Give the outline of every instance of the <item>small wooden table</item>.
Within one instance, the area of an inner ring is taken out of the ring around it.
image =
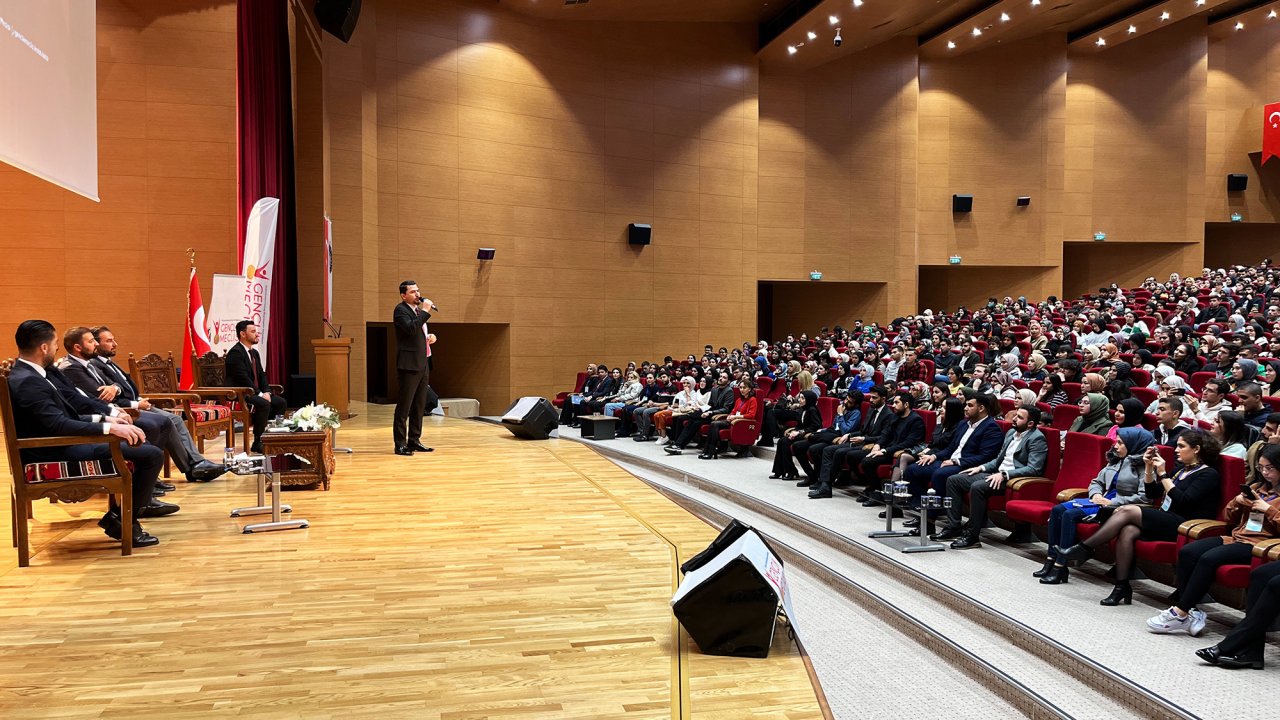
[[[598,415],[585,415],[578,418],[581,424],[581,437],[596,440],[615,439],[619,419],[610,415],[596,414]]]
[[[311,432],[304,431],[294,432],[266,432],[262,434],[263,454],[269,456],[291,453],[305,459],[310,465],[308,469],[288,472],[281,477],[282,485],[290,487],[306,487],[320,485],[326,491],[330,486],[330,477],[335,471],[334,453],[331,433],[326,430]]]

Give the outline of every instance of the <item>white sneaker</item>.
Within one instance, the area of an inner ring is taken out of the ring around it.
[[[1193,622],[1191,614],[1185,617],[1179,617],[1174,609],[1170,607],[1147,621],[1148,630],[1153,633],[1166,634],[1182,631],[1190,631]]]
[[[1205,629],[1207,622],[1207,616],[1203,611],[1196,609],[1191,609],[1189,615],[1191,622],[1187,632],[1192,636],[1196,637],[1200,636]]]

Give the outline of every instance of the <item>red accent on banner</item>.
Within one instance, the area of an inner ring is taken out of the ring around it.
[[[1265,164],[1271,157],[1280,156],[1280,102],[1264,105],[1262,154],[1261,163]]]

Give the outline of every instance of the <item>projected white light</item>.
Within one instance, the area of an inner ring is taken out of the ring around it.
[[[788,47],[787,45],[787,52],[792,55],[793,55],[797,52],[797,48],[793,45],[789,45]]]
[[[1245,26],[1243,22],[1237,22],[1235,26],[1235,30],[1240,31],[1238,30],[1242,30],[1246,27]]]
[[[816,39],[817,37],[816,33],[811,31],[810,30],[807,34],[808,39],[812,41]]]
[[[830,25],[835,25],[839,23],[839,18],[834,15],[830,15],[828,19]]]
[[[979,27],[974,27],[972,33],[974,37],[978,37],[982,35],[982,31]]]
[[[948,49],[955,49],[956,45],[954,41],[948,41],[947,46]]]
[[[1097,46],[1102,47],[1106,45],[1106,41],[1105,39],[1101,37],[1097,39],[1096,44]]]
[[[1170,12],[1166,11],[1161,14],[1160,19],[1162,21],[1166,21],[1171,18]]]
[[[1000,21],[1003,22],[1007,22],[1011,20],[1010,16],[1006,13],[1002,13],[1000,17]]]
[[[1130,34],[1134,34],[1138,31],[1137,30],[1136,26],[1132,25],[1130,25],[1126,31]]]

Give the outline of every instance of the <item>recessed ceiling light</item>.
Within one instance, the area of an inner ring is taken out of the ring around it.
[[[1170,14],[1167,10],[1161,14],[1160,19],[1161,21],[1165,21],[1169,19],[1170,18]]]
[[[1041,4],[1040,0],[1031,0],[1031,6],[1036,7],[1034,6],[1038,6]]]
[[[1237,22],[1235,26],[1235,30],[1240,31],[1238,30],[1243,30],[1245,27],[1244,23],[1242,21],[1238,22]]]
[[[787,45],[787,52],[792,55],[793,55],[797,52],[797,48],[793,45],[789,45],[788,47]]]
[[[830,25],[834,25],[838,24],[839,20],[838,16],[833,15],[829,15],[828,21]]]
[[[816,33],[810,30],[807,34],[808,39],[811,40],[815,40],[817,37]]]
[[[1195,0],[1195,5],[1197,6],[1201,6],[1205,5],[1206,1],[1207,0]]]
[[[1273,9],[1267,16],[1267,19],[1274,19],[1276,18],[1278,14],[1277,10]]]
[[[853,5],[856,9],[856,7],[861,7],[863,4],[863,0],[853,0]]]
[[[947,46],[948,49],[955,49],[956,45],[954,41],[948,41]]]
[[[982,35],[982,31],[979,27],[974,27],[972,31],[973,36],[977,37]]]
[[[1096,42],[1097,46],[1101,47],[1106,45],[1106,42],[1104,38],[1099,37]]]
[[[1003,22],[1007,22],[1011,20],[1010,16],[1006,13],[1002,13],[1000,17],[1000,21]]]
[[[1137,31],[1137,27],[1131,24],[1126,31],[1130,34],[1135,34]]]

